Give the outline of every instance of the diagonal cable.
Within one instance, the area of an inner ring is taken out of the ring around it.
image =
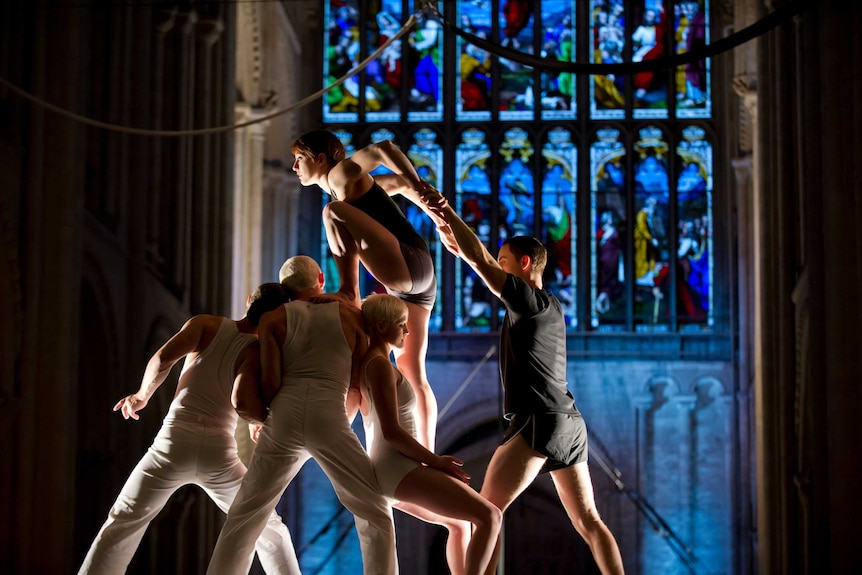
[[[633,74],[641,72],[669,69],[716,56],[766,33],[812,5],[816,6],[815,0],[791,0],[756,22],[741,30],[696,50],[641,62],[605,63],[568,62],[552,58],[534,56],[493,42],[475,35],[462,29],[448,21],[436,10],[432,11],[444,26],[468,42],[492,54],[530,67],[553,72],[565,72],[583,75]]]
[[[186,130],[156,130],[123,126],[100,121],[77,114],[50,103],[18,87],[0,76],[0,85],[14,93],[46,109],[84,124],[117,132],[135,135],[168,137],[204,135],[228,132],[255,124],[267,121],[305,106],[318,99],[326,93],[342,84],[348,79],[365,68],[375,59],[380,56],[387,47],[410,31],[417,21],[417,16],[413,13],[399,31],[392,36],[376,50],[354,68],[328,86],[285,108],[264,116],[242,123],[209,128]]]

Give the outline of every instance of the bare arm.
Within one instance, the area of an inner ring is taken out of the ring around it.
[[[361,401],[360,382],[360,377],[362,362],[368,348],[368,340],[364,328],[364,322],[361,311],[352,304],[339,303],[339,312],[343,331],[347,340],[351,343],[352,353],[350,379],[345,407],[348,420],[352,423],[360,406]]]
[[[477,236],[437,191],[430,191],[423,194],[423,199],[439,217],[446,221],[446,225],[437,228],[441,239],[448,249],[466,262],[480,277],[495,296],[500,297],[507,274]]]
[[[261,394],[265,405],[269,405],[281,386],[282,375],[281,371],[281,349],[284,342],[285,326],[285,315],[284,308],[280,307],[273,311],[263,314],[258,327],[258,338],[260,346],[261,384]]]
[[[439,226],[445,223],[428,205],[423,199],[421,194],[416,188],[412,187],[408,180],[404,176],[397,174],[388,174],[380,176],[375,176],[374,179],[384,190],[389,196],[398,195],[402,196],[417,206]],[[425,186],[424,182],[420,185]]]
[[[357,164],[367,174],[381,165],[404,178],[409,186],[417,190],[423,186],[422,181],[408,157],[389,140],[385,140],[365,147],[355,153],[349,160]]]
[[[255,341],[248,345],[241,355],[232,391],[231,401],[239,416],[251,423],[261,423],[266,420],[267,412],[260,393],[260,349],[259,342]]]
[[[204,316],[195,316],[187,321],[182,328],[155,352],[148,362],[138,391],[118,401],[113,410],[120,410],[124,418],[138,420],[139,416],[137,412],[145,407],[152,396],[167,377],[176,362],[190,353],[198,351],[207,320]]]
[[[460,468],[464,463],[450,456],[440,456],[433,453],[423,446],[400,425],[398,414],[397,389],[398,374],[386,358],[379,355],[370,359],[365,366],[364,377],[380,422],[382,437],[394,448],[407,457],[447,473],[464,482],[469,482],[469,475]]]

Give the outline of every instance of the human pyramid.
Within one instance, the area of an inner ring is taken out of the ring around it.
[[[327,239],[340,276],[339,292],[325,294],[323,274],[314,259],[299,255],[286,260],[277,283],[262,284],[249,298],[246,315],[239,320],[209,315],[194,316],[149,359],[139,390],[114,405],[124,418],[135,419],[178,360],[185,358],[174,400],[151,447],[132,472],[90,548],[79,574],[124,573],[148,526],[174,491],[186,484],[198,484],[227,515],[207,571],[209,575],[247,575],[256,550],[266,573],[300,574],[300,568],[288,530],[274,510],[280,496],[308,459],[314,458],[330,480],[340,501],[354,514],[365,575],[398,573],[393,508],[448,528],[446,559],[453,575],[494,574],[499,561],[502,514],[539,474],[548,471],[572,524],[588,544],[602,573],[624,573],[618,545],[596,510],[588,467],[587,428],[566,386],[565,323],[556,297],[541,288],[547,252],[537,239],[521,235],[504,241],[496,260],[438,191],[422,180],[407,157],[389,141],[371,144],[349,157],[333,132],[318,130],[303,135],[293,144],[294,170],[303,186],[317,185],[332,197],[322,213]],[[473,490],[458,458],[434,453],[437,404],[425,370],[429,317],[436,295],[436,277],[427,246],[390,197],[399,194],[420,207],[435,223],[444,246],[471,267],[507,309],[501,332],[500,362],[508,429],[491,459],[480,491]],[[234,434],[239,415],[247,421],[256,446],[247,470],[238,459]],[[359,261],[389,292],[359,300]],[[359,410],[367,436],[365,449],[349,425]],[[382,165],[394,173],[373,178],[369,172]]]

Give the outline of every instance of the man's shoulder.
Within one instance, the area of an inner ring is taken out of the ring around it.
[[[204,329],[213,329],[217,330],[225,320],[231,321],[229,318],[222,316],[206,314],[199,314],[191,317],[186,323],[187,326],[192,326]]]
[[[361,327],[364,325],[364,321],[362,313],[360,309],[352,305],[340,302],[337,302],[339,307],[339,311],[341,318]]]

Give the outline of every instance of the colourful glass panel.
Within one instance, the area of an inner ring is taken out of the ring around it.
[[[695,125],[682,129],[682,139],[676,150],[679,175],[677,179],[677,211],[679,226],[677,249],[677,315],[681,330],[698,329],[714,325],[713,293],[712,196],[713,151],[704,129]]]
[[[328,86],[343,76],[360,62],[359,0],[330,0],[324,3],[324,20],[327,24],[327,30],[324,39],[323,86]],[[341,85],[327,92],[323,99],[323,117],[325,122],[356,122],[358,118],[359,95],[360,91],[358,76],[354,75]]]
[[[477,129],[468,129],[462,133],[461,141],[456,151],[455,208],[464,220],[492,252],[497,253],[491,246],[493,204],[491,200],[491,185],[489,159],[491,152],[485,141],[486,133]],[[459,259],[456,263],[456,297],[455,322],[457,331],[488,331],[491,326],[491,295],[480,279],[470,267]]]
[[[575,3],[568,0],[541,0],[541,23],[543,31],[541,57],[554,58],[561,61],[575,62],[575,24],[576,18]],[[541,78],[541,117],[546,120],[563,119],[573,119],[577,117],[576,95],[576,76],[568,72],[555,73],[543,72]]]
[[[493,88],[491,74],[491,60],[488,52],[458,37],[456,41],[458,58],[457,97],[456,119],[460,121],[469,120],[489,120],[491,116],[491,96]],[[458,20],[460,28],[482,38],[490,38],[492,30],[491,9],[491,2],[476,2],[469,0],[461,0],[458,4]]]
[[[639,137],[634,146],[634,204],[636,212],[634,226],[633,253],[635,293],[634,304],[634,317],[637,331],[666,331],[669,320],[668,307],[670,289],[669,196],[668,144],[661,129],[651,126],[638,130]]]
[[[501,242],[510,237],[518,235],[533,235],[534,223],[534,185],[531,167],[531,159],[535,151],[526,131],[521,128],[513,128],[506,131],[499,152],[501,159],[501,171],[498,192],[498,237]]]
[[[664,0],[643,0],[635,3],[633,9],[633,26],[631,38],[633,62],[643,62],[661,58],[666,55],[667,29],[667,13],[664,7]],[[634,118],[668,118],[668,73],[663,70],[636,73],[633,78]]]
[[[625,149],[620,140],[620,131],[613,128],[598,129],[590,150],[591,182],[591,217],[594,239],[591,243],[591,326],[600,331],[621,331],[625,329],[627,299],[624,238],[627,224]]]
[[[438,332],[442,326],[442,310],[443,304],[441,294],[442,283],[438,274],[443,268],[443,249],[433,221],[419,208],[411,202],[403,200],[402,207],[406,216],[413,226],[426,242],[434,262],[434,269],[438,273],[437,298],[429,322],[429,331]],[[440,189],[443,173],[443,148],[436,142],[437,133],[429,129],[422,129],[413,134],[413,141],[408,152],[408,156],[416,169],[420,177],[434,187]]]
[[[379,57],[371,61],[364,74],[366,80],[365,95],[365,117],[367,121],[399,121],[401,111],[402,73],[402,40],[399,39],[390,44]],[[372,0],[369,4],[369,14],[375,16],[366,20],[369,53],[375,51],[399,31],[403,23],[402,0]]]
[[[562,305],[567,327],[574,328],[578,326],[575,296],[577,289],[575,272],[577,259],[576,191],[577,149],[572,142],[572,135],[568,130],[558,127],[548,132],[542,151],[541,239],[548,251],[548,259],[543,280],[544,286],[556,296]]]
[[[676,88],[676,112],[678,118],[711,118],[711,83],[709,71],[709,60],[705,59],[696,62],[679,66],[675,69],[674,80]],[[674,34],[675,52],[679,54],[701,49],[709,42],[709,0],[683,0],[674,2]]]
[[[408,74],[411,83],[408,104],[408,120],[429,122],[443,120],[442,84],[443,74],[443,30],[436,18],[424,17],[419,20],[418,28],[410,34],[407,64],[410,68]],[[437,6],[441,11],[443,6]]]
[[[504,58],[499,58],[500,85],[498,94],[500,115],[500,120],[530,120],[534,118],[535,98],[533,76],[533,68]],[[508,48],[530,54],[534,53],[534,0],[502,0],[499,4],[498,21],[501,45]]]
[[[625,36],[623,16],[624,8],[621,0],[591,0],[590,21],[591,41],[590,60],[596,63],[622,63],[625,44]],[[591,87],[591,116],[595,119],[614,119],[623,118],[625,113],[625,78],[621,75],[594,75],[590,77]]]

